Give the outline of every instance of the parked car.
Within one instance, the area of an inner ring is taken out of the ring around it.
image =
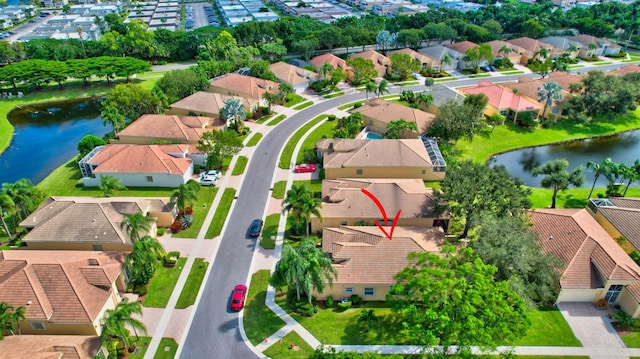
[[[257,237],[260,235],[263,225],[263,221],[260,219],[255,219],[251,224],[249,227],[248,231],[248,235],[251,237]]]
[[[485,72],[490,72],[491,70],[489,66],[481,66],[479,67],[480,69],[481,70]]]
[[[205,171],[200,173],[200,178],[207,177],[215,177],[216,179],[220,179],[222,175],[220,171],[216,170],[208,170],[210,171]]]
[[[294,173],[302,173],[315,172],[316,170],[316,165],[314,164],[310,164],[302,163],[304,164],[296,165],[294,169]]]
[[[413,74],[413,78],[417,80],[419,80],[423,77],[421,75],[416,73],[417,74]]]
[[[204,176],[200,178],[199,181],[202,186],[213,186],[217,185],[218,180],[219,179],[214,176]]]
[[[233,291],[231,305],[231,309],[235,311],[239,311],[243,309],[245,302],[246,295],[247,291],[247,287],[246,286],[242,284],[237,284],[239,285],[236,285]]]

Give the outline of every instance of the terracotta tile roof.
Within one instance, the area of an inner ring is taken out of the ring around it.
[[[279,88],[279,84],[275,82],[235,73],[232,73],[215,78],[210,81],[210,85],[213,86],[223,88],[233,94],[238,94],[238,96],[249,96],[254,99],[260,100],[265,92],[278,92]]]
[[[350,67],[346,63],[346,61],[330,53],[320,55],[313,58],[308,62],[317,69],[316,70],[320,71],[320,69],[325,63],[329,63],[334,69],[338,67],[343,68],[341,69],[346,70]]]
[[[26,319],[45,320],[52,323],[89,323],[95,320],[107,301],[111,300],[112,290],[111,286],[123,270],[124,266],[125,253],[81,251],[8,251],[4,250],[0,254],[0,288],[0,302],[6,302],[15,307],[26,306]],[[103,271],[99,276],[96,271]],[[108,286],[103,285],[108,282]]]
[[[518,95],[523,95],[535,100],[539,98],[538,93],[538,88],[542,87],[547,81],[542,81],[542,79],[532,79],[527,77],[523,77],[519,79],[518,78],[518,82],[505,82],[500,84],[500,86],[507,88],[511,90],[515,93],[516,92],[512,90],[516,90]],[[565,97],[570,95],[569,88],[563,88],[560,93],[562,95],[562,99],[558,100],[554,100],[554,105],[559,106],[562,101]]]
[[[427,205],[434,191],[430,188],[426,188],[423,181],[419,179],[337,179],[335,180],[324,180],[322,184],[322,195],[323,203],[320,212],[323,218],[381,218],[380,210],[373,203],[366,200],[360,189],[365,189],[376,196],[384,205],[388,216],[393,216],[401,209],[401,218],[434,218],[433,210]]]
[[[549,50],[549,54],[556,53],[563,54],[563,50],[555,48],[555,47],[547,43],[542,42],[538,40],[527,37],[521,37],[515,39],[507,40],[508,43],[515,46],[518,46],[529,52],[526,56],[531,57],[543,47],[548,50]]]
[[[640,280],[640,268],[619,246],[585,209],[540,209],[530,212],[532,224],[531,231],[539,235],[541,244],[544,251],[556,255],[562,263],[562,275],[560,283],[563,288],[601,288],[603,284],[600,279],[600,274],[606,280],[614,280],[634,282]]]
[[[539,103],[531,101],[521,96],[516,95],[511,91],[487,81],[480,81],[477,85],[466,87],[458,88],[459,91],[469,94],[483,94],[487,96],[488,100],[488,104],[500,110],[510,109],[514,111],[539,111],[542,107]]]
[[[583,74],[570,74],[562,72],[555,72],[551,72],[548,77],[543,79],[538,80],[545,83],[548,82],[556,82],[564,89],[568,91],[572,83],[580,83],[583,76]]]
[[[382,167],[431,167],[432,163],[428,154],[422,141],[418,139],[393,139],[369,140],[341,139],[324,139],[319,141],[317,147],[320,149],[327,149],[332,148],[333,152],[328,151],[324,153],[323,160],[323,164],[324,168]]]
[[[416,124],[419,134],[425,133],[435,117],[433,114],[417,109],[391,102],[378,98],[368,100],[363,106],[351,111],[360,113],[365,117],[380,121],[387,124],[392,121],[402,119],[408,122],[412,122]]]
[[[601,44],[605,44],[612,48],[621,48],[621,46],[610,41],[605,39],[595,37],[590,35],[584,34],[573,36],[567,36],[566,38],[569,40],[581,43],[587,48],[589,44],[593,44],[598,47],[602,47]]]
[[[476,47],[480,45],[470,41],[460,41],[462,42],[458,42],[446,45],[446,47],[452,50],[460,53],[465,54],[467,50],[468,50]]]
[[[430,64],[435,62],[440,64],[439,60],[427,55],[415,51],[409,48],[404,48],[406,49],[397,50],[389,52],[389,56],[390,56],[394,53],[407,54],[421,63],[428,63]]]
[[[324,228],[322,248],[325,252],[330,253],[334,262],[334,267],[338,273],[335,283],[354,283],[395,284],[394,276],[409,264],[408,255],[413,252],[426,252],[439,253],[439,248],[444,244],[444,234],[440,228],[408,227],[396,227],[391,241],[385,237],[377,226],[345,226],[338,228]]]
[[[270,69],[277,78],[281,81],[290,84],[291,86],[295,86],[300,84],[304,84],[316,79],[319,78],[318,74],[312,71],[301,68],[281,61],[270,65]]]
[[[640,223],[640,198],[619,198],[613,197],[608,199],[616,206],[601,206],[596,209],[602,214],[606,220],[612,224],[618,232],[625,236],[630,243],[637,249],[640,249],[640,226],[637,224]]]
[[[171,108],[183,109],[198,114],[202,113],[213,114],[219,114],[221,108],[225,105],[225,101],[234,98],[240,100],[243,106],[250,108],[257,102],[255,100],[249,101],[247,98],[230,96],[228,95],[203,91],[199,91],[193,94],[170,105]],[[217,127],[219,119],[216,119],[214,123],[208,125],[210,126]]]
[[[103,149],[90,159],[88,163],[98,166],[92,171],[96,174],[105,173],[151,173],[174,174],[182,175],[191,167],[192,159],[188,158],[177,158],[168,154],[167,150],[183,149],[181,152],[185,153],[189,150],[190,146],[184,145],[145,145],[111,144],[105,146]]]
[[[610,70],[608,73],[619,75],[624,75],[628,73],[640,72],[640,66],[636,65],[627,65],[623,66],[619,69],[614,70]]]
[[[361,58],[366,59],[372,61],[377,72],[379,76],[383,76],[387,71],[388,67],[391,66],[391,60],[387,57],[381,54],[374,50],[367,50],[362,52],[351,54],[350,57],[353,58]]]
[[[631,284],[630,284],[625,287],[635,299],[636,301],[640,301],[640,282],[635,282]]]
[[[18,358],[41,359],[91,359],[97,354],[100,348],[100,340],[98,336],[57,335],[16,335],[14,336],[6,336],[0,343],[0,359],[13,359]]]
[[[523,48],[514,44],[509,43],[505,41],[499,40],[494,40],[486,43],[490,45],[494,57],[509,56],[512,54],[523,54],[526,50]],[[506,46],[512,50],[512,53],[505,55],[499,51],[504,47],[502,46]]]
[[[170,212],[169,202],[168,198],[150,198],[112,197],[108,198],[88,197],[50,197],[47,201],[20,223],[20,226],[30,229],[23,240],[27,243],[52,241],[122,243],[131,244],[130,237],[119,227],[125,214],[133,214],[137,212],[147,213],[152,210]]]

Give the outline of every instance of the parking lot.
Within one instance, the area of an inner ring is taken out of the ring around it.
[[[203,2],[204,3],[190,3],[186,5],[186,19],[185,24],[187,32],[188,31],[193,29],[211,25],[215,26],[219,26],[218,18],[211,4]]]

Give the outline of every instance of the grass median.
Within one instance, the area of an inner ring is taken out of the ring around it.
[[[261,237],[260,244],[264,249],[275,249],[275,238],[278,232],[278,227],[280,219],[280,213],[275,213],[267,216],[265,220],[264,226]]]
[[[337,121],[327,121],[318,126],[314,131],[307,136],[301,146],[297,156],[296,163],[304,162],[304,155],[306,150],[312,150],[315,148],[318,141],[323,138],[333,138],[334,130],[337,124]]]
[[[276,332],[286,324],[265,305],[269,275],[269,270],[260,270],[252,275],[251,281],[247,297],[243,316],[245,333],[252,344],[256,345]]]
[[[232,188],[226,188],[222,196],[221,200],[217,208],[211,224],[208,230],[207,230],[205,238],[208,239],[212,239],[215,237],[220,235],[223,226],[225,222],[236,193],[236,190]]]
[[[297,144],[300,140],[309,130],[311,128],[321,121],[325,119],[328,115],[324,114],[319,116],[318,116],[301,127],[292,135],[284,147],[279,161],[279,168],[284,169],[290,169],[292,159],[292,155],[295,148]]]
[[[248,162],[248,158],[245,156],[239,156],[233,169],[232,174],[234,176],[240,175],[243,174],[246,168]]]
[[[209,263],[202,258],[196,258],[191,269],[176,305],[176,309],[183,309],[194,304],[198,293],[207,270]]]
[[[254,133],[250,140],[247,142],[246,147],[252,147],[257,145],[259,141],[263,138],[263,134],[259,132],[255,133]]]
[[[162,266],[158,267],[153,278],[148,285],[148,293],[145,297],[144,302],[144,307],[165,308],[167,304],[186,262],[186,258],[179,258],[179,259],[175,266],[171,268]]]

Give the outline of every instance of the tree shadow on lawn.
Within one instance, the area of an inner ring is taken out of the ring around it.
[[[402,325],[392,314],[382,315],[376,313],[379,319],[378,322],[373,321],[369,330],[366,323],[357,323],[358,315],[350,318],[345,328],[345,334],[342,338],[342,344],[360,344],[383,345],[394,345],[407,344],[402,336]],[[364,308],[354,308],[359,314]]]
[[[564,208],[582,208],[586,207],[588,201],[584,198],[575,198],[573,194],[567,194],[564,196]]]

